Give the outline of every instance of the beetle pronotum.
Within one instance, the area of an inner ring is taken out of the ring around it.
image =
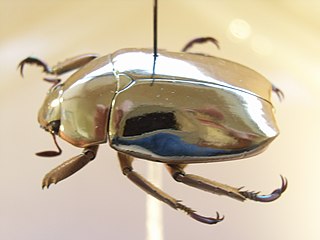
[[[59,76],[72,70],[79,69],[65,81],[61,82],[56,78],[44,79],[53,83],[39,112],[38,119],[41,127],[52,135],[59,151],[46,151],[37,154],[41,156],[55,156],[62,153],[56,141],[56,135],[75,146],[83,148],[83,152],[63,163],[48,173],[43,179],[43,187],[47,187],[64,179],[75,173],[95,158],[99,145],[108,142],[110,146],[118,152],[118,156],[123,174],[145,191],[175,209],[183,210],[191,217],[203,223],[213,224],[221,221],[224,217],[204,217],[153,185],[132,168],[133,157],[164,163],[174,180],[193,187],[216,194],[223,195],[242,201],[247,199],[263,202],[275,201],[286,190],[287,180],[281,176],[282,185],[270,194],[264,195],[219,183],[193,174],[187,174],[184,170],[188,164],[213,162],[239,159],[256,155],[266,148],[279,133],[274,116],[270,97],[272,89],[282,98],[282,93],[260,74],[246,67],[234,62],[211,56],[186,52],[193,44],[210,41],[217,44],[214,38],[197,38],[189,42],[181,52],[158,51],[155,40],[154,49],[123,49],[108,55],[100,57],[96,54],[87,54],[75,57],[51,67],[41,60],[31,57],[27,58],[19,64],[22,75],[24,64],[35,64],[43,67],[44,72],[51,75]]]

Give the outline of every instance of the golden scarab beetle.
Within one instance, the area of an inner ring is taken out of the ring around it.
[[[118,156],[123,174],[145,191],[174,208],[183,210],[191,217],[201,222],[212,224],[222,221],[223,217],[206,217],[202,216],[156,187],[133,170],[132,163],[134,157],[164,163],[169,172],[175,180],[193,187],[213,193],[228,196],[241,201],[249,199],[261,202],[270,202],[280,197],[287,187],[287,180],[281,176],[282,185],[270,194],[263,195],[222,184],[199,176],[185,173],[186,164],[215,162],[246,158],[260,153],[272,142],[279,133],[274,116],[273,107],[270,100],[272,89],[281,97],[283,93],[257,72],[237,63],[208,55],[179,52],[159,51],[155,65],[152,49],[123,49],[111,54],[100,57],[94,54],[81,55],[58,64],[52,68],[37,58],[30,57],[20,62],[21,74],[25,63],[41,65],[47,74],[59,75],[80,68],[65,81],[61,82],[57,79],[44,79],[55,84],[48,92],[47,96],[39,112],[38,119],[40,126],[51,134],[56,142],[55,134],[75,146],[84,149],[81,154],[70,159],[48,173],[43,180],[43,187],[48,187],[52,183],[56,183],[68,177],[79,170],[95,158],[99,145],[108,142],[110,146],[118,152]],[[59,151],[46,151],[37,154],[43,156],[55,156],[62,152],[57,144]],[[209,40],[213,38],[200,38],[189,43],[185,50],[194,43]]]

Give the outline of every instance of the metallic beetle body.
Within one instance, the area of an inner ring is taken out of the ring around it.
[[[84,147],[104,143],[108,141],[112,148],[135,157],[169,163],[197,163],[238,159],[254,155],[262,151],[278,134],[278,130],[273,114],[273,109],[270,99],[272,87],[271,83],[251,69],[230,61],[214,57],[187,53],[177,53],[160,51],[154,73],[152,51],[147,49],[123,49],[109,55],[92,60],[73,75],[65,82],[54,87],[49,93],[39,113],[39,122],[44,127],[52,121],[60,120],[59,136],[70,143],[78,147]]]
[[[200,163],[240,159],[257,154],[266,148],[279,133],[274,117],[270,97],[272,89],[281,97],[283,93],[259,74],[252,70],[234,62],[210,56],[182,52],[178,53],[161,51],[156,55],[149,49],[124,49],[100,58],[94,54],[81,55],[50,67],[38,58],[29,57],[22,61],[19,66],[22,75],[24,64],[35,64],[43,67],[44,72],[57,76],[72,70],[79,69],[64,82],[60,83],[60,78],[43,78],[54,85],[48,93],[38,115],[39,125],[52,135],[59,152],[45,151],[36,155],[49,157],[58,155],[62,152],[56,141],[56,135],[75,146],[83,148],[82,153],[69,159],[47,173],[43,180],[42,186],[47,187],[71,176],[95,158],[99,145],[108,142],[117,152],[122,172],[130,180],[146,192],[175,209],[180,209],[196,220],[208,224],[215,224],[224,219],[217,212],[217,217],[206,217],[198,214],[192,209],[155,186],[133,169],[132,162],[135,157],[164,163],[174,180],[192,187],[220,195],[224,195],[242,201],[248,199],[260,202],[270,202],[278,199],[287,187],[287,180],[281,176],[282,185],[266,196],[257,192],[247,191],[195,175],[186,173],[184,169],[190,163]],[[192,40],[186,46],[210,40],[215,43],[215,39],[209,37]]]

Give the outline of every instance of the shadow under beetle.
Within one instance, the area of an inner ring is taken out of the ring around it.
[[[22,75],[24,64],[35,64],[42,67],[45,73],[57,76],[72,70],[79,69],[64,82],[54,78],[45,78],[45,80],[53,83],[39,112],[38,119],[41,127],[52,135],[58,150],[41,152],[36,155],[43,156],[55,156],[60,154],[61,150],[56,141],[56,135],[75,146],[83,148],[83,152],[58,166],[47,174],[43,180],[43,187],[47,187],[64,179],[75,173],[95,158],[99,145],[108,142],[110,146],[118,152],[118,156],[123,174],[146,192],[174,208],[182,210],[195,220],[209,224],[220,222],[225,217],[207,217],[199,215],[193,210],[155,186],[132,169],[133,157],[164,163],[174,180],[193,187],[219,195],[224,195],[242,201],[247,199],[263,202],[275,201],[286,190],[287,182],[281,175],[282,185],[270,194],[264,195],[219,183],[193,174],[187,174],[184,170],[187,164],[215,162],[246,158],[262,152],[279,133],[274,116],[270,97],[272,90],[282,99],[283,94],[260,74],[238,63],[211,56],[186,52],[193,44],[211,41],[217,44],[214,38],[198,38],[188,43],[182,52],[158,51],[155,65],[152,49],[123,49],[109,55],[99,57],[95,54],[90,54],[78,56],[51,67],[37,58],[28,57],[19,64]]]

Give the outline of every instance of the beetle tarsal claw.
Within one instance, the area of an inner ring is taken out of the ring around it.
[[[284,98],[285,97],[283,91],[274,85],[272,83],[272,91],[275,92],[275,93],[280,101],[282,101]]]
[[[224,216],[220,217],[219,213],[217,211],[216,215],[216,218],[209,217],[205,217],[197,214],[194,212],[189,214],[190,216],[191,217],[196,220],[203,223],[210,224],[215,224],[222,221],[223,219],[224,221]]]
[[[185,212],[192,218],[200,222],[208,224],[215,224],[223,220],[224,218],[224,216],[220,217],[219,213],[217,212],[216,211],[216,216],[215,218],[211,217],[208,217],[202,216],[198,214],[192,209],[184,205],[179,202],[177,202],[176,208],[181,210]]]
[[[22,77],[23,75],[23,71],[25,63],[26,64],[34,64],[43,68],[43,71],[47,73],[52,74],[52,71],[50,67],[43,61],[37,58],[31,57],[29,57],[23,60],[19,63],[18,68],[20,69],[20,73]]]
[[[239,191],[239,193],[248,199],[260,202],[270,202],[275,200],[279,198],[283,192],[287,189],[288,184],[287,179],[282,176],[281,177],[282,183],[281,187],[275,190],[270,194],[266,195],[259,195],[260,192],[248,191]]]
[[[48,189],[52,183],[56,184],[56,180],[55,179],[45,178],[44,177],[42,184],[42,189],[47,188]]]

